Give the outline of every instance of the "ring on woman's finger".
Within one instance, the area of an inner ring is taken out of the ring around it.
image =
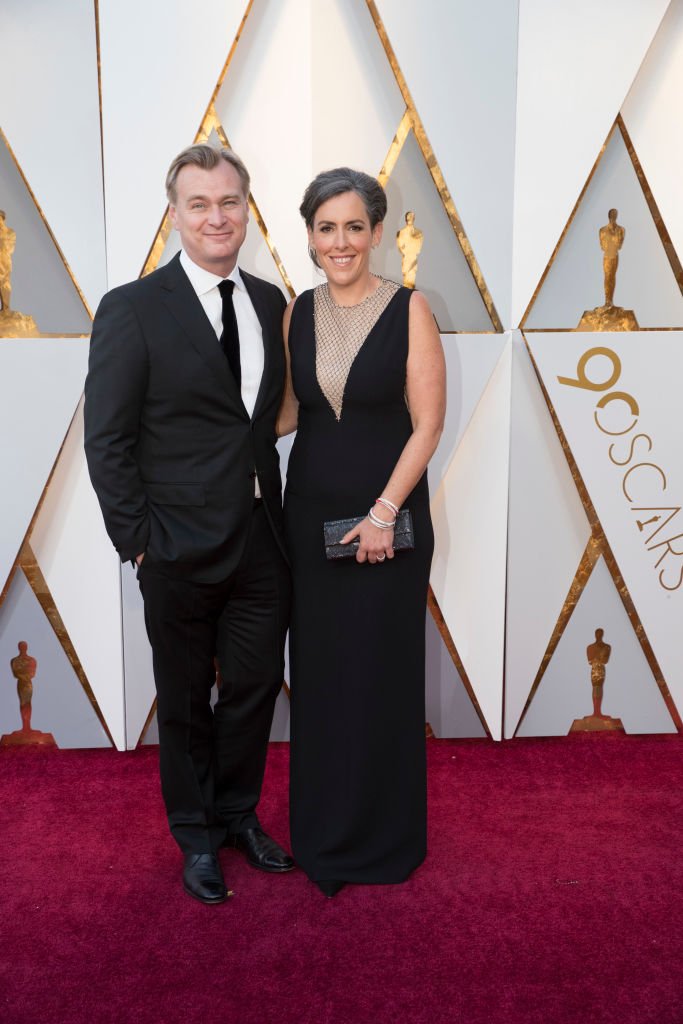
[[[384,553],[380,556],[381,555],[376,556],[376,561],[378,562],[382,562],[385,560],[386,556]]]

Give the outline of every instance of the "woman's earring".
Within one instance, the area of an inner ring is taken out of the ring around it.
[[[315,267],[317,272],[321,274],[325,273],[319,262],[315,248],[309,244],[308,249],[308,254]]]

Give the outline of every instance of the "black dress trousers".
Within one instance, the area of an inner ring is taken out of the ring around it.
[[[259,799],[274,705],[283,681],[285,639],[290,607],[290,580],[288,568],[268,522],[262,502],[256,500],[244,553],[234,573],[218,583],[199,583],[165,575],[163,565],[144,559],[137,573],[144,601],[146,625],[153,651],[154,676],[157,689],[161,784],[171,831],[183,852],[215,852],[227,834],[259,825],[255,810]],[[217,702],[212,710],[209,699],[215,679],[214,657],[218,660],[222,681]]]

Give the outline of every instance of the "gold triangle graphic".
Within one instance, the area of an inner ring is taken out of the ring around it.
[[[502,333],[504,329],[445,180],[421,120],[418,114],[404,75],[401,69],[374,0],[365,0],[405,103],[406,109],[378,178],[384,186],[394,168],[401,150],[412,129],[428,170],[431,176],[493,326],[494,331],[481,333]]]
[[[562,427],[526,338],[524,338],[526,346],[553,423],[591,528],[591,537],[585,550],[531,689],[529,696],[513,735],[516,736],[554,652],[562,637],[578,601],[586,586],[599,557],[603,557],[653,676],[675,726],[679,733],[683,733],[683,722],[674,701],[622,575]]]
[[[525,329],[526,322],[529,317],[592,181],[615,131],[619,131],[623,140],[668,260],[679,287],[683,293],[683,269],[651,190],[621,115],[618,114],[608,133],[551,256],[520,322],[520,329]],[[578,331],[578,327],[572,328],[526,328],[527,333],[569,333]],[[681,330],[675,327],[639,327],[633,329],[640,331],[654,330]]]
[[[86,299],[60,246],[51,228],[43,210],[3,130],[0,127],[0,144],[4,144],[22,182],[31,199],[36,210],[77,293],[88,317],[92,322],[93,316]],[[33,338],[78,338],[89,337],[83,333],[61,333],[34,331],[29,336]],[[15,336],[8,333],[7,337]]]
[[[19,555],[17,562],[40,605],[71,665],[112,747],[116,747],[108,727],[67,630],[57,608],[46,581],[29,543],[25,542]]]
[[[400,122],[386,158],[382,167],[377,177],[380,184],[384,187],[395,167],[402,149],[412,128],[412,120],[409,111],[406,109]]]

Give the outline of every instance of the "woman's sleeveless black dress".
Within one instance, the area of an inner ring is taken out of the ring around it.
[[[403,881],[426,854],[426,792],[424,675],[426,602],[433,541],[426,473],[405,502],[413,517],[416,547],[378,565],[347,560],[326,561],[323,540],[323,521],[364,515],[383,490],[413,429],[405,398],[410,289],[397,289],[363,341],[347,375],[339,421],[317,381],[313,290],[302,293],[294,306],[289,333],[293,386],[300,404],[298,430],[290,457],[285,498],[285,521],[293,574],[293,611],[290,634],[291,706],[291,836],[294,859],[314,881],[335,879],[355,883],[393,883]]]

